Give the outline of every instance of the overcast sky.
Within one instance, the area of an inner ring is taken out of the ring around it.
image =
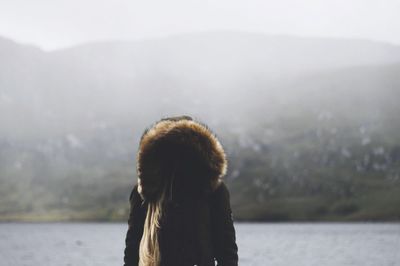
[[[228,29],[273,34],[283,34],[307,36],[339,37],[368,39],[400,44],[400,0],[238,0],[85,0],[0,0],[0,36],[7,37],[22,42],[36,44],[45,49],[55,49],[89,41],[114,39],[131,40],[151,38],[185,32],[203,31]]]

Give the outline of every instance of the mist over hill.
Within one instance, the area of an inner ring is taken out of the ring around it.
[[[125,219],[127,212],[127,198],[135,180],[135,154],[140,135],[147,126],[164,116],[188,114],[208,124],[217,133],[228,154],[229,166],[226,181],[231,190],[232,205],[237,219],[264,220],[400,220],[400,214],[400,129],[398,101],[400,97],[400,47],[371,41],[272,36],[239,32],[213,32],[180,35],[159,39],[136,42],[106,42],[92,43],[52,52],[45,52],[35,47],[18,44],[0,37],[0,220],[21,220]]]

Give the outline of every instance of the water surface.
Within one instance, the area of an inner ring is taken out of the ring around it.
[[[240,261],[239,266],[251,266],[255,265],[268,266],[351,266],[400,266],[400,224],[369,223],[363,224],[309,224],[299,223],[277,224],[261,224],[240,223],[236,225]],[[123,265],[124,240],[127,228],[127,224],[89,223],[22,224],[0,224],[0,266],[90,266],[104,266]]]

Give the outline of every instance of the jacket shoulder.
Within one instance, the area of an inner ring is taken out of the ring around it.
[[[136,202],[141,202],[142,200],[140,195],[138,191],[138,184],[135,184],[130,194],[129,198],[129,202],[132,204]]]
[[[214,193],[212,193],[214,197],[228,196],[229,198],[229,191],[226,185],[223,181],[220,181],[219,183],[213,192]]]
[[[213,192],[211,196],[211,203],[214,208],[221,209],[226,209],[230,210],[230,193],[228,188],[226,184],[222,181],[221,181]]]

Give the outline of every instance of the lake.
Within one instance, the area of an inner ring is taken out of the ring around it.
[[[378,223],[354,223],[348,224],[328,223],[236,223],[236,227],[240,261],[239,266],[251,266],[255,265],[268,266],[348,266],[352,265],[363,266],[400,266],[400,224]],[[124,240],[127,228],[127,224],[109,223],[59,223],[41,224],[5,223],[0,225],[0,266],[7,266],[104,266],[123,265]]]

